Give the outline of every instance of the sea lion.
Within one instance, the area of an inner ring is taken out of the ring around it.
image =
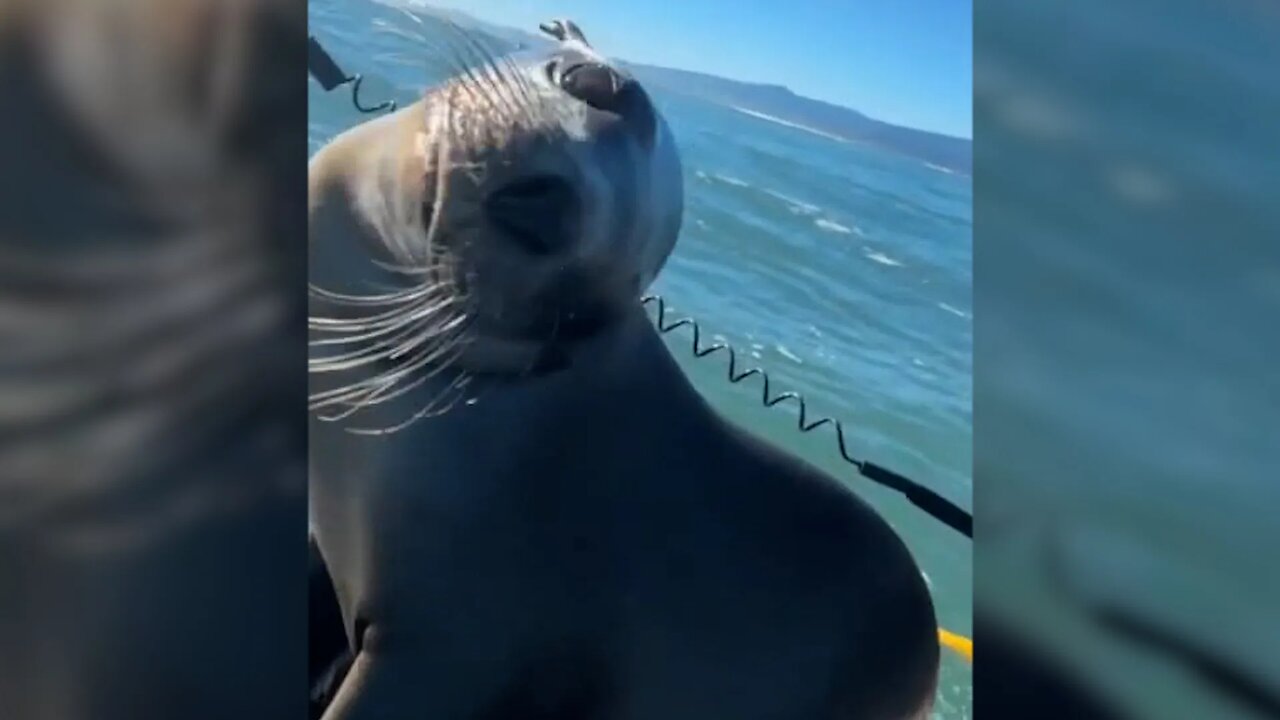
[[[680,161],[669,130],[644,89],[622,69],[594,51],[574,23],[560,21],[543,27],[561,40],[550,51],[516,60],[487,57],[408,108],[356,127],[318,151],[310,167],[312,308],[311,523],[334,584],[354,660],[325,718],[626,718],[638,720],[809,718],[897,720],[927,716],[935,695],[939,658],[935,612],[918,566],[890,526],[840,482],[719,418],[683,375],[637,301],[674,249],[683,210]]]

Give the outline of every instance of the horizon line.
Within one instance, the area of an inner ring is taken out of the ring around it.
[[[814,102],[822,103],[854,113],[874,121],[900,128],[965,142],[973,144],[973,137],[928,129],[884,119],[870,115],[857,108],[842,103],[798,93],[787,85],[725,76],[705,71],[631,60],[618,56],[612,56],[624,63],[680,72],[684,72],[742,84],[763,87],[781,88],[795,97]],[[549,44],[551,40],[545,39],[534,32],[478,17],[465,10],[431,4],[431,0],[424,0],[420,8],[458,14],[473,21],[521,34]]]

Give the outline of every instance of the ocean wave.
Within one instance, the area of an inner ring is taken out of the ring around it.
[[[869,248],[864,248],[864,256],[871,261],[888,266],[895,267],[903,267],[902,262],[879,251],[872,250]]]
[[[717,173],[713,176],[718,180],[724,183],[738,187],[751,187],[748,182],[732,176]]]
[[[797,123],[739,106],[728,106],[733,110],[746,115],[775,124],[799,130],[808,133],[843,143],[847,143],[849,141],[837,135],[813,128]]]
[[[819,218],[813,222],[819,228],[827,231],[842,234],[853,234],[854,230],[837,222],[823,218]]]
[[[775,347],[780,354],[798,364],[803,364],[803,360],[797,355],[783,345],[780,344]]]
[[[796,199],[772,190],[764,190],[765,193],[787,204],[790,211],[795,214],[804,215],[813,215],[821,212],[822,208],[814,204]]]
[[[938,302],[936,306],[947,312],[963,318],[969,319],[972,316],[968,313],[944,302]]]

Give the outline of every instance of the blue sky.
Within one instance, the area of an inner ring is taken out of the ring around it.
[[[729,78],[785,85],[799,94],[851,107],[875,118],[906,126],[972,138],[972,0],[428,0],[428,4],[459,9],[488,21],[535,31],[538,23],[557,16],[573,18],[600,52],[633,61],[706,72]]]

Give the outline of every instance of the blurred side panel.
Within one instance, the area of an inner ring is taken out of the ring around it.
[[[302,719],[307,713],[305,339],[306,7],[301,0],[0,0],[0,715],[7,720]]]
[[[975,597],[978,652],[974,705],[982,718],[1055,716],[1066,707],[1091,707],[1081,717],[1224,719],[1280,716],[1280,521],[1280,129],[1280,4],[1258,0],[1130,0],[1085,2],[992,0],[975,4],[975,317],[975,505],[978,519]]]

